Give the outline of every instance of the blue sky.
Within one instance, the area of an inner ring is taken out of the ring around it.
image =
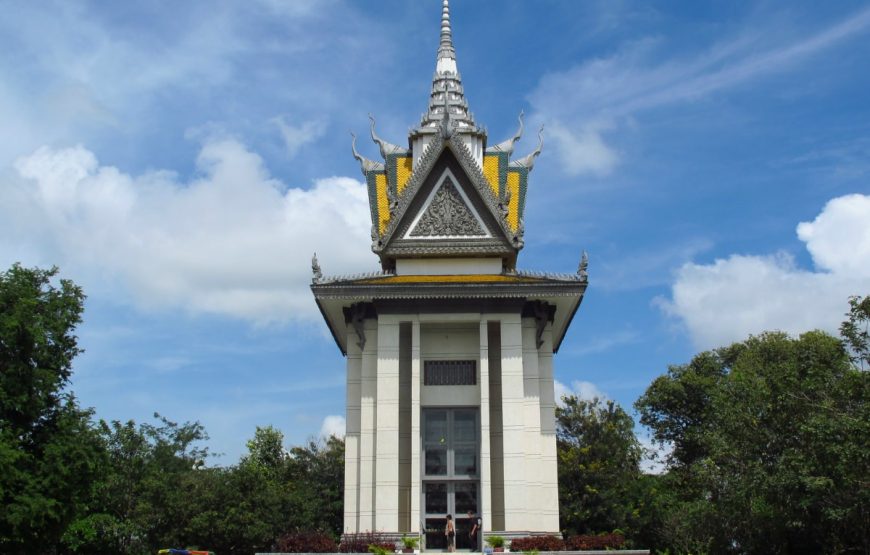
[[[365,135],[369,112],[376,116],[380,135],[400,145],[425,109],[438,41],[440,1],[251,0],[246,2],[67,2],[0,1],[0,264],[57,265],[89,294],[79,340],[86,351],[76,362],[72,390],[102,418],[147,421],[155,410],[173,420],[199,420],[208,428],[217,465],[235,462],[257,425],[275,425],[292,445],[341,426],[344,407],[344,361],[328,333],[308,289],[311,253],[316,251],[326,274],[375,270],[378,258],[369,249],[369,215],[358,166],[351,156],[349,130]],[[575,271],[582,249],[590,254],[590,289],[555,362],[559,391],[607,395],[628,409],[653,378],[698,352],[772,328],[796,333],[816,327],[836,331],[850,294],[870,294],[870,8],[863,2],[617,2],[454,0],[451,5],[454,40],[469,106],[494,143],[510,136],[523,109],[531,128],[545,123],[545,148],[531,176],[526,211],[526,243],[518,266],[532,270]],[[373,159],[378,151],[365,141],[360,150]],[[530,132],[516,152],[534,148]]]

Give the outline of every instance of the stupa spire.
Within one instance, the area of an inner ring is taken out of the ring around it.
[[[434,131],[439,127],[446,111],[447,115],[454,123],[459,132],[480,132],[474,122],[473,116],[469,111],[456,61],[456,54],[453,42],[450,14],[449,0],[442,0],[442,6],[440,30],[440,39],[436,57],[436,66],[431,89],[428,110],[424,115],[418,129],[424,129],[429,128]]]
[[[452,35],[450,23],[449,0],[443,0],[442,10],[440,42],[437,59],[446,58],[455,59],[455,50],[452,41]]]

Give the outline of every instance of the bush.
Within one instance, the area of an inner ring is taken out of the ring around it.
[[[569,537],[565,543],[568,550],[590,550],[617,549],[622,547],[625,542],[624,536],[620,533],[606,533],[597,535],[581,535]]]
[[[389,539],[386,535],[376,532],[367,532],[356,534],[345,534],[338,549],[338,552],[345,553],[370,553],[370,546],[384,549],[391,553],[395,551],[395,543]]]
[[[512,552],[524,551],[522,552],[539,551],[561,551],[565,550],[565,543],[560,537],[552,536],[534,536],[532,537],[517,538],[511,541],[510,548]]]
[[[318,531],[298,531],[285,534],[278,539],[275,544],[276,551],[287,553],[335,553],[338,549],[338,547],[333,539],[328,534]]]

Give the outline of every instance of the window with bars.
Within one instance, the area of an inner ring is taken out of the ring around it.
[[[447,385],[476,385],[476,361],[472,360],[440,360],[436,361],[424,361],[424,385],[440,386]]]

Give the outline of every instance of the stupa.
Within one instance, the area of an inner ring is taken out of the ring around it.
[[[524,133],[522,113],[515,136],[489,147],[485,130],[476,124],[464,92],[452,38],[448,0],[443,0],[439,43],[428,108],[403,147],[379,138],[371,121],[371,138],[379,148],[381,160],[365,159],[351,146],[368,186],[372,225],[372,251],[380,258],[381,272],[351,276],[325,277],[315,256],[311,289],[324,318],[347,363],[347,384],[344,533],[375,531],[392,536],[421,534],[427,551],[446,548],[445,517],[452,513],[457,526],[457,548],[478,550],[466,534],[472,523],[467,511],[481,516],[484,536],[497,535],[508,537],[559,533],[553,359],[582,300],[588,283],[585,253],[575,274],[555,274],[519,270],[516,263],[524,238],[524,213],[529,177],[544,141],[528,156],[513,158],[514,146]]]

